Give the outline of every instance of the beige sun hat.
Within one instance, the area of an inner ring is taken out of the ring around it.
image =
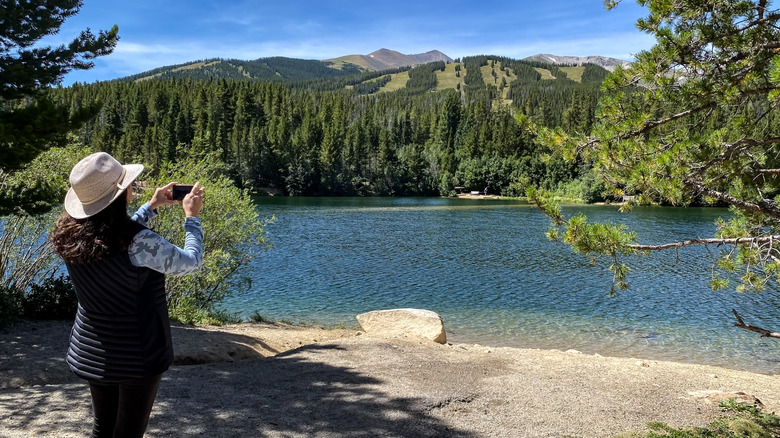
[[[92,216],[103,210],[115,200],[122,195],[143,170],[144,166],[140,164],[123,165],[106,152],[99,152],[88,156],[75,165],[70,174],[70,181],[71,187],[66,195],[64,205],[66,210],[73,218],[80,219]]]

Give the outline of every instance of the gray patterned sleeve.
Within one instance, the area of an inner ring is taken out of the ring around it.
[[[157,212],[151,208],[150,204],[151,203],[147,202],[140,207],[131,218],[133,220],[147,227],[148,227],[151,219],[157,216]]]
[[[183,249],[172,244],[151,230],[144,230],[135,235],[128,250],[131,263],[135,266],[149,268],[168,275],[184,275],[198,271],[201,267],[203,254],[203,233],[200,218],[186,218],[184,223],[185,233],[185,244]]]

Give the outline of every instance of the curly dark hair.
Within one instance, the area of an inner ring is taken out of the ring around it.
[[[75,219],[66,212],[62,213],[58,219],[54,230],[50,233],[49,238],[54,248],[54,252],[58,255],[67,263],[87,263],[102,260],[119,251],[127,251],[133,236],[128,225],[132,222],[126,210],[128,206],[126,196],[120,196],[107,207],[98,213],[90,217],[82,219]]]

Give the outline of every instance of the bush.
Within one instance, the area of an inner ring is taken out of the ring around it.
[[[56,216],[51,214],[37,216],[17,215],[0,218],[0,286],[7,291],[26,291],[31,285],[52,274],[57,267],[57,260],[45,237]]]
[[[22,170],[9,174],[0,175],[0,204],[17,204],[26,211],[40,213],[35,215],[24,214],[16,210],[14,215],[0,217],[0,327],[26,315],[23,308],[26,293],[30,292],[36,287],[59,287],[52,283],[45,285],[40,283],[54,273],[61,262],[52,252],[51,246],[45,238],[58,216],[59,202],[53,204],[42,201],[39,195],[46,192],[57,199],[62,199],[68,187],[68,176],[71,169],[86,153],[85,149],[74,147],[54,148],[42,153]],[[54,212],[42,213],[52,208],[56,208]]]
[[[3,327],[13,322],[19,318],[22,312],[21,301],[22,294],[16,289],[0,285],[0,327]]]
[[[527,188],[531,185],[529,177],[523,176],[518,178],[514,181],[509,183],[507,187],[503,188],[501,194],[502,196],[518,198],[525,196],[525,192]]]
[[[236,312],[230,312],[223,309],[212,311],[210,316],[219,321],[219,325],[226,324],[237,324],[245,322],[244,318],[240,314]]]
[[[174,180],[184,184],[192,184],[199,180],[205,190],[204,205],[200,215],[204,230],[204,256],[202,268],[199,272],[183,276],[166,276],[166,289],[170,314],[173,319],[192,324],[214,322],[215,307],[225,298],[250,287],[251,281],[246,270],[249,262],[266,248],[264,225],[268,222],[259,217],[255,206],[245,192],[235,187],[229,179],[223,176],[221,165],[217,156],[209,154],[203,157],[181,159],[175,164],[164,164],[157,175],[148,177],[145,182],[145,191],[135,199],[138,204],[148,201],[156,188],[161,187]],[[184,244],[184,233],[183,226],[184,214],[181,206],[165,206],[157,217],[152,220],[151,228],[167,240],[180,246]]]
[[[77,299],[75,291],[69,277],[62,275],[56,278],[50,277],[45,279],[42,284],[35,284],[31,285],[30,290],[21,300],[22,313],[25,318],[35,320],[69,319],[73,319],[75,315],[77,307]]]
[[[0,285],[0,327],[5,326],[21,318],[36,320],[74,319],[76,313],[77,301],[75,291],[69,277],[62,275],[58,277],[48,277],[39,284],[31,284],[26,294],[21,289]]]

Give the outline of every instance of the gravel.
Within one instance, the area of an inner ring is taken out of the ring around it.
[[[780,412],[780,377],[707,366],[627,358],[614,358],[551,350],[499,348],[467,344],[439,344],[412,338],[380,338],[357,331],[294,327],[278,324],[244,324],[221,327],[173,327],[177,362],[164,376],[147,431],[147,437],[508,437],[603,437],[645,428],[648,422],[661,421],[675,427],[705,426],[720,415],[717,403],[708,401],[705,394],[742,392],[759,400],[767,412]],[[68,371],[64,361],[70,322],[24,322],[0,332],[0,437],[86,437],[91,426],[90,399],[87,386]]]

